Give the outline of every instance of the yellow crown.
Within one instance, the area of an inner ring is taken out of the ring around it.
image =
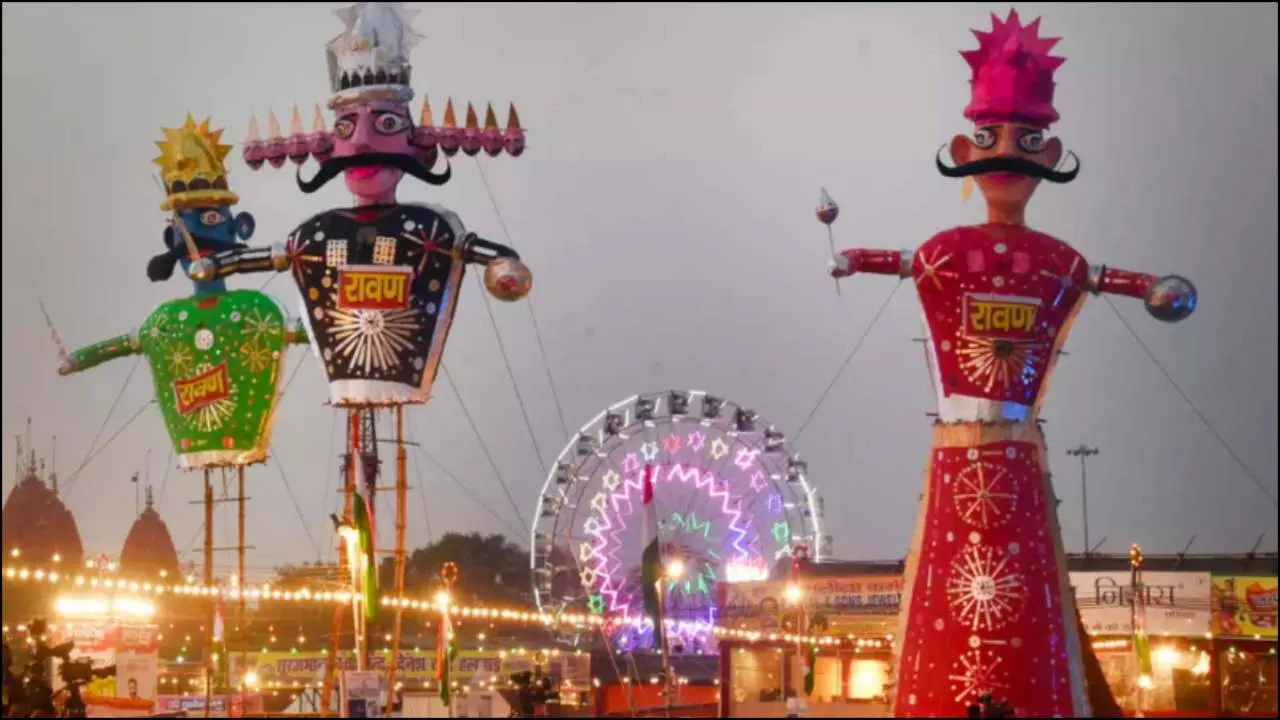
[[[224,160],[233,146],[218,144],[223,130],[210,130],[208,118],[197,126],[189,113],[182,127],[174,129],[163,128],[164,140],[154,142],[162,153],[152,161],[160,166],[167,197],[160,209],[167,211],[182,208],[235,204],[240,198],[229,190],[226,177],[227,171]]]

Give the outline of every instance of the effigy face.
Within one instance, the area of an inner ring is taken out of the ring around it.
[[[461,229],[454,219],[427,207],[405,205],[332,210],[314,217],[295,230],[289,241],[293,275],[302,294],[307,331],[326,370],[333,405],[348,407],[425,403],[431,388],[451,323],[464,268],[458,246]]]
[[[1025,228],[997,225],[958,228],[941,233],[920,247],[913,261],[913,274],[927,323],[942,420],[1027,420],[1039,403],[1047,376],[1083,297],[1089,276],[1085,258],[1061,241]]]
[[[160,305],[142,325],[137,339],[151,366],[155,390],[174,449],[184,467],[192,469],[243,465],[263,461],[267,454],[275,408],[278,401],[285,349],[285,313],[275,300],[257,291],[239,290],[175,300]]]

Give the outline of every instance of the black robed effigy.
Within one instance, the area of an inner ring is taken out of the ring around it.
[[[331,210],[312,217],[291,234],[288,247],[292,270],[303,299],[307,328],[316,351],[323,361],[335,406],[374,406],[425,402],[434,380],[454,313],[469,246],[475,239],[466,233],[454,213],[421,205],[393,205]]]

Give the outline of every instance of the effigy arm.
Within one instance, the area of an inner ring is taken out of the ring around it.
[[[489,294],[500,300],[509,302],[521,299],[529,293],[532,285],[532,274],[520,259],[515,250],[507,246],[482,239],[473,233],[466,233],[461,244],[461,252],[464,262],[485,265],[483,282]]]
[[[881,274],[908,278],[912,273],[913,252],[908,250],[881,250],[857,248],[839,251],[829,268],[830,274],[837,278],[845,277],[858,273]]]
[[[305,325],[302,320],[297,320],[293,327],[286,329],[285,334],[285,340],[286,344],[299,345],[309,344],[310,340]]]
[[[1087,289],[1096,295],[1103,293],[1142,299],[1148,312],[1156,319],[1167,322],[1177,322],[1193,314],[1198,302],[1198,292],[1190,281],[1178,275],[1167,275],[1159,278],[1153,275],[1102,266],[1090,266]]]
[[[236,274],[250,274],[266,272],[283,272],[289,267],[289,256],[283,243],[268,247],[249,247],[226,250],[201,258],[190,265],[188,273],[193,280],[204,281],[222,278]]]
[[[466,233],[462,243],[462,256],[465,263],[487,265],[495,260],[502,258],[520,259],[519,255],[514,249],[502,244],[486,240],[473,233]]]
[[[106,362],[122,357],[138,354],[141,348],[136,337],[131,334],[125,334],[73,351],[64,358],[57,371],[61,375],[67,375],[89,369]]]

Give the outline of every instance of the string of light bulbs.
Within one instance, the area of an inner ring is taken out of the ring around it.
[[[249,601],[316,605],[349,604],[352,600],[352,592],[339,590],[281,589],[270,584],[238,586],[203,585],[190,575],[183,582],[171,583],[164,575],[153,581],[114,577],[115,563],[99,569],[92,560],[85,564],[89,574],[73,570],[35,568],[6,565],[3,569],[3,581],[11,583],[40,583],[83,590],[125,592],[143,596],[205,600],[218,599],[237,601],[242,596]],[[594,627],[629,625],[642,628],[652,622],[647,618],[612,618],[597,614],[575,613],[552,614],[529,609],[458,605],[441,592],[429,598],[397,598],[388,594],[378,599],[382,608],[400,608],[418,612],[440,612],[447,608],[450,615],[461,620],[478,620],[524,625]],[[822,647],[849,647],[870,649],[889,646],[894,636],[879,634],[860,636],[854,634],[821,636],[757,631],[749,629],[714,626],[707,630],[717,638],[755,643],[761,642],[795,644]],[[668,626],[675,627],[678,621],[667,620]]]

